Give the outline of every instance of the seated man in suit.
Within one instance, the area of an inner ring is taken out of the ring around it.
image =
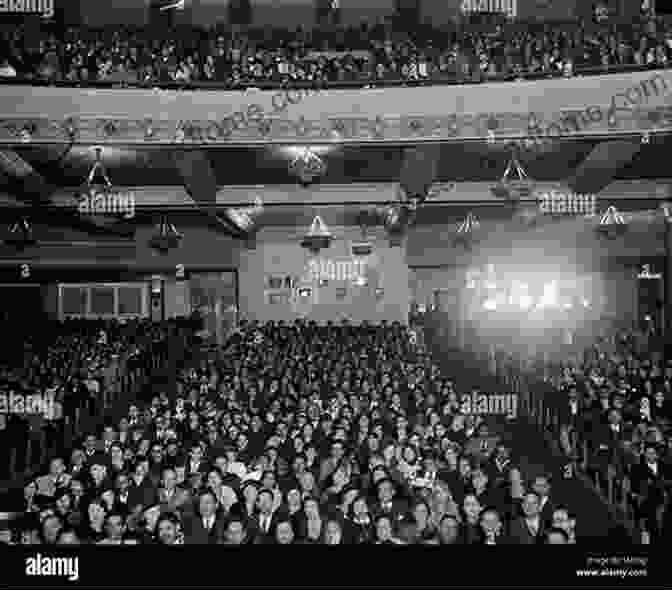
[[[510,543],[505,531],[504,525],[497,510],[493,508],[489,508],[484,510],[481,514],[480,519],[480,523],[483,534],[483,538],[482,543],[489,545],[505,545]]]
[[[543,537],[544,533],[544,525],[540,515],[540,501],[539,496],[536,492],[530,491],[523,496],[522,505],[523,516],[516,518],[511,522],[510,531],[511,542],[515,544],[529,545],[538,544]]]
[[[273,537],[279,517],[276,507],[275,497],[273,491],[267,489],[263,489],[258,493],[256,502],[258,514],[250,519],[250,528],[255,534],[254,544],[264,544],[273,543]]]
[[[198,510],[196,514],[192,516],[185,516],[184,523],[184,536],[185,544],[191,545],[195,544],[202,545],[218,544],[223,538],[224,525],[223,520],[217,509],[217,503],[214,495],[210,490],[205,490],[200,493],[198,497]]]
[[[631,495],[635,509],[637,518],[649,534],[655,537],[660,535],[662,527],[663,512],[669,493],[669,489],[672,484],[672,475],[669,467],[659,461],[658,452],[658,446],[654,444],[647,444],[641,458],[640,463],[634,466],[631,472],[632,491]]]
[[[619,475],[624,470],[625,456],[623,444],[628,438],[623,424],[621,411],[613,408],[608,411],[606,420],[601,419],[592,425],[590,434],[591,446],[590,466],[592,471],[598,475],[601,489],[606,490],[609,470],[614,468]]]
[[[373,509],[374,516],[385,515],[389,516],[392,522],[395,527],[402,521],[407,512],[408,508],[405,502],[396,498],[396,487],[392,480],[388,478],[384,478],[376,484],[378,500]]]
[[[534,478],[530,487],[539,497],[539,507],[541,519],[546,527],[549,527],[552,521],[554,508],[554,503],[550,500],[551,488],[550,476],[545,475],[541,475]]]
[[[162,512],[174,513],[180,510],[187,509],[191,501],[191,496],[189,491],[177,485],[177,478],[175,470],[171,468],[167,468],[163,470],[162,477],[161,486],[158,490],[158,501],[162,508]]]

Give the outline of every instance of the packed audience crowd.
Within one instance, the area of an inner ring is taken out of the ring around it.
[[[37,82],[82,85],[101,82],[117,85],[212,84],[229,87],[297,84],[319,85],[344,83],[383,84],[387,82],[477,82],[492,79],[515,79],[525,76],[571,76],[583,72],[601,73],[610,70],[632,67],[666,68],[672,57],[672,30],[665,22],[648,19],[638,23],[583,22],[561,23],[505,23],[483,26],[457,25],[449,30],[392,21],[373,25],[320,27],[312,30],[284,31],[260,27],[231,30],[178,27],[157,32],[156,28],[136,29],[129,28],[45,30],[42,35],[28,34],[23,26],[5,27],[0,33],[0,79],[22,78]]]
[[[27,458],[25,451],[30,435],[44,429],[47,433],[46,443],[50,445],[64,439],[66,427],[72,430],[83,413],[91,417],[102,416],[113,392],[118,388],[120,375],[133,374],[138,368],[149,368],[153,353],[167,346],[167,338],[189,328],[188,322],[170,322],[155,324],[141,320],[130,320],[126,322],[68,319],[63,322],[40,320],[40,331],[32,323],[16,322],[9,318],[0,325],[7,334],[12,334],[22,346],[6,349],[0,362],[0,392],[5,406],[15,404],[11,397],[18,394],[23,402],[38,395],[54,402],[48,409],[43,408],[39,413],[28,412],[23,414],[12,408],[3,408],[0,414],[0,480],[9,478],[9,456],[12,451],[16,454],[17,470],[22,472],[25,463],[33,461],[35,457]],[[43,451],[34,447],[34,453],[37,457]]]
[[[14,525],[0,524],[0,538],[7,543],[59,545],[76,544],[433,544],[563,544],[576,542],[575,519],[570,510],[554,502],[549,478],[537,473],[527,482],[505,444],[491,433],[482,417],[463,414],[455,384],[444,376],[424,350],[410,339],[406,328],[396,323],[371,326],[282,324],[246,324],[213,359],[204,357],[180,371],[175,397],[155,388],[150,402],[134,401],[116,422],[105,424],[100,431],[83,433],[76,446],[54,455],[43,473],[26,482],[19,503],[25,517]]]
[[[531,373],[540,385],[543,377],[550,388],[543,391],[548,400],[554,400],[561,419],[563,447],[568,454],[586,462],[588,471],[606,496],[610,490],[609,480],[622,490],[613,490],[623,497],[644,539],[655,543],[672,533],[672,513],[670,505],[670,491],[672,480],[672,361],[657,344],[656,336],[645,331],[620,331],[599,339],[586,349],[561,359],[546,361],[546,367],[537,366]]]

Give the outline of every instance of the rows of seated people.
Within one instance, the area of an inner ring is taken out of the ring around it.
[[[270,84],[385,83],[391,81],[478,81],[492,79],[515,79],[522,76],[572,75],[589,71],[600,73],[630,67],[665,68],[672,57],[672,37],[669,25],[653,20],[641,23],[611,24],[581,23],[513,24],[497,25],[494,29],[462,26],[440,31],[427,25],[418,27],[409,32],[387,22],[377,25],[345,26],[294,32],[261,28],[232,31],[182,28],[157,33],[156,29],[133,29],[129,28],[45,30],[42,36],[29,35],[22,26],[3,29],[0,38],[0,78],[79,84],[103,82],[119,85],[201,84],[210,83],[232,87]]]
[[[603,491],[607,491],[610,476],[620,483],[626,475],[630,483],[628,500],[637,525],[644,533],[644,538],[655,542],[670,534],[670,490],[672,483],[672,363],[656,345],[655,335],[640,331],[626,331],[599,338],[587,349],[559,361],[547,377],[563,394],[562,411],[565,441],[572,453],[583,452],[572,448],[576,441],[586,442],[588,454],[588,469]]]
[[[150,404],[131,404],[125,417],[97,432],[87,433],[75,447],[53,457],[44,472],[29,480],[13,507],[24,514],[22,519],[0,528],[3,539],[9,543],[74,544],[496,544],[575,543],[575,517],[554,499],[549,478],[542,474],[522,475],[503,440],[491,433],[482,417],[463,414],[453,382],[443,376],[424,350],[411,342],[406,328],[398,324],[318,326],[311,323],[246,324],[215,359],[205,358],[180,371],[175,398],[158,391]]]
[[[48,415],[11,413],[0,415],[0,481],[9,478],[9,454],[15,452],[18,472],[22,472],[33,459],[26,457],[25,450],[30,433],[45,428],[49,433],[48,440],[63,435],[66,422],[70,428],[75,428],[75,421],[85,411],[90,417],[103,416],[103,390],[116,388],[118,376],[115,367],[124,367],[129,374],[137,368],[148,368],[153,354],[159,346],[164,346],[167,338],[178,330],[179,322],[154,324],[146,320],[131,320],[122,323],[109,320],[89,320],[41,321],[39,330],[31,323],[15,323],[10,320],[2,327],[23,345],[6,350],[0,363],[0,393],[9,405],[12,393],[25,397],[40,394],[53,394],[55,404]],[[38,455],[42,450],[34,449]]]

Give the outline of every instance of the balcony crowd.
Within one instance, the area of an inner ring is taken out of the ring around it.
[[[310,85],[445,82],[475,82],[526,77],[571,76],[583,73],[600,73],[631,68],[666,68],[672,57],[672,29],[663,21],[645,19],[639,23],[582,22],[560,23],[503,23],[479,26],[459,25],[440,30],[429,25],[404,27],[394,20],[356,26],[335,25],[295,31],[277,30],[262,27],[201,29],[183,26],[170,29],[117,27],[102,29],[45,27],[40,34],[23,26],[4,27],[0,34],[0,78],[30,81],[34,83],[78,85],[105,84],[117,86],[206,85],[235,88],[258,85],[306,84]]]

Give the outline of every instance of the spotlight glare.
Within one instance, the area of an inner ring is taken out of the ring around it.
[[[521,309],[528,309],[532,307],[533,301],[531,296],[527,295],[522,295],[519,299],[519,304]]]

